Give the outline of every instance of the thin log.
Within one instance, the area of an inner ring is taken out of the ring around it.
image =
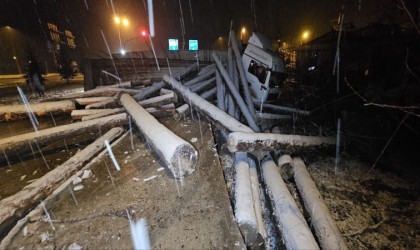
[[[117,100],[119,100],[119,96],[123,93],[120,93],[122,92],[118,93],[112,97],[108,97],[108,99],[104,99],[104,100],[99,102],[90,104],[85,106],[85,109],[104,109],[115,108],[119,107]]]
[[[110,85],[98,86],[95,88],[131,88],[132,86],[131,87],[131,82],[129,81],[124,81],[126,82],[121,82],[116,84]]]
[[[177,96],[172,90],[172,93],[170,93],[163,95],[158,96],[148,99],[140,101],[139,103],[143,108],[154,107],[159,107],[166,104],[173,103],[178,101]]]
[[[19,219],[26,215],[29,209],[35,204],[46,197],[63,182],[63,179],[71,176],[104,147],[104,141],[106,140],[111,141],[123,133],[124,129],[120,128],[112,128],[111,130],[81,151],[77,153],[71,158],[64,163],[49,172],[29,185],[25,186],[22,190],[15,194],[0,201],[0,231],[8,229]]]
[[[201,74],[194,78],[184,83],[185,86],[192,86],[207,79],[212,76],[215,72],[215,70],[208,70],[208,71],[202,74]]]
[[[163,95],[175,92],[173,90],[162,88],[161,90],[160,88],[159,95]]]
[[[205,74],[209,71],[215,71],[216,67],[217,66],[213,63],[209,65],[208,65],[203,68],[201,68],[199,72],[196,74],[199,75]]]
[[[262,174],[266,187],[267,192],[271,200],[274,214],[278,221],[278,225],[277,226],[282,234],[283,241],[287,249],[319,249],[314,237],[305,220],[298,208],[295,201],[289,191],[278,171],[276,165],[269,155],[262,162]]]
[[[211,78],[206,80],[198,83],[194,85],[190,86],[190,90],[194,92],[200,92],[200,91],[205,89],[209,86],[213,84],[215,81],[215,77],[213,77]]]
[[[142,92],[143,90],[128,89],[122,88],[118,88],[105,87],[101,88],[97,88],[90,90],[84,92],[71,94],[61,97],[61,99],[72,99],[76,98],[93,97],[98,96],[107,97],[105,96],[111,97],[115,95],[120,92],[126,93],[132,95],[138,94]]]
[[[175,134],[160,123],[143,108],[131,97],[125,94],[121,96],[120,101],[134,120],[142,134],[146,137],[148,141],[155,151],[166,164],[166,165],[171,171],[174,177],[181,178],[185,175],[193,173],[195,171],[198,155],[197,151],[195,150],[193,146]]]
[[[224,127],[229,131],[253,132],[253,130],[245,125],[241,123],[221,110],[211,103],[207,101],[195,93],[188,90],[188,88],[168,75],[164,75],[163,79],[167,84],[171,85],[173,89],[177,91],[184,99],[186,103],[188,103],[192,105],[203,113],[215,123]]]
[[[80,110],[74,110],[71,112],[71,116],[73,120],[81,120],[83,116],[88,116],[98,114],[104,112],[108,112],[114,110],[112,109],[82,109]]]
[[[288,107],[276,105],[264,103],[263,106],[263,108],[268,108],[277,111],[281,111],[291,113],[296,113],[300,115],[308,116],[310,115],[310,111],[302,110],[295,108]],[[254,102],[254,104],[256,107],[260,107],[261,103],[259,102]]]
[[[303,161],[299,158],[294,158],[293,161],[295,183],[304,202],[305,209],[310,215],[312,227],[315,229],[315,233],[322,249],[347,249],[347,247],[344,240],[321,195],[314,181],[307,170]]]
[[[105,101],[103,100],[108,100],[111,98],[109,97],[87,97],[83,98],[76,98],[75,101],[80,105],[86,106],[87,105],[95,103]]]
[[[49,115],[51,114],[56,115],[60,115],[69,113],[76,108],[74,102],[66,100],[67,101],[46,102],[40,103],[30,104],[30,107],[34,114],[39,117]],[[26,107],[22,103],[17,105],[4,105],[0,106],[0,121],[12,121],[16,120],[27,119],[28,115]]]
[[[334,137],[307,136],[297,135],[276,134],[268,133],[251,133],[235,132],[229,134],[227,145],[230,152],[241,152],[264,151],[273,151],[277,150],[288,151],[294,151],[310,147],[314,149],[318,149],[324,147],[335,145],[336,141]]]
[[[208,100],[214,97],[215,96],[216,96],[217,89],[218,88],[214,87],[213,88],[202,93],[200,95],[202,98]]]
[[[150,86],[152,83],[151,79],[145,79],[143,80],[134,80],[130,82],[130,87],[133,88],[143,86]]]
[[[225,111],[226,111],[225,100],[226,93],[225,91],[225,87],[222,81],[222,79],[219,71],[217,71],[216,74],[216,79],[217,97],[217,106],[220,110]]]
[[[189,105],[187,104],[185,104],[175,109],[175,112],[173,116],[175,120],[179,121],[183,115],[185,117],[190,112]]]
[[[292,120],[292,116],[288,115],[275,114],[265,113],[257,113],[256,115],[257,119],[256,117],[257,124],[274,124]]]
[[[107,116],[121,113],[125,111],[125,109],[123,108],[116,108],[108,111],[104,111],[96,114],[84,116],[80,119],[83,121],[86,121],[103,117]]]
[[[245,97],[245,101],[249,110],[254,117],[255,119],[255,110],[253,104],[253,102],[250,91],[249,86],[248,80],[247,80],[245,71],[244,67],[237,43],[236,37],[233,30],[231,30],[230,33],[231,42],[234,53],[236,60],[236,65],[239,72],[240,79],[242,84],[242,89],[244,93]]]
[[[32,132],[16,136],[0,139],[0,152],[4,151],[6,155],[11,154],[30,152],[31,150],[31,143],[36,142],[40,148],[41,147],[55,141],[60,140],[63,138],[82,134],[83,133],[96,132],[100,129],[105,130],[110,128],[127,124],[127,114],[123,113],[124,114],[119,114],[105,117],[93,120],[78,122],[46,129],[40,130],[37,132]],[[4,159],[4,154],[0,154],[0,159]]]
[[[174,116],[175,112],[175,105],[173,104],[169,104],[159,107],[154,107],[146,108],[146,111],[154,117],[156,118],[160,118],[165,117]]]
[[[159,82],[154,84],[146,89],[142,90],[142,92],[135,95],[133,97],[136,101],[140,101],[143,100],[154,93],[158,91],[165,86],[165,83],[162,81]],[[198,65],[199,64],[195,63],[186,68],[185,70],[181,71],[174,76],[177,79],[181,79],[182,77],[183,76],[189,73],[198,69]]]
[[[230,92],[234,98],[249,125],[255,132],[259,132],[260,130],[253,117],[239,93],[236,89],[233,83],[229,77],[221,62],[219,58],[216,54],[217,53],[213,52],[212,56],[216,63],[216,65],[227,86],[229,87]]]

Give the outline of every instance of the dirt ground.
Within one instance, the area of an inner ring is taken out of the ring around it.
[[[183,182],[176,181],[156,159],[138,133],[134,136],[134,150],[131,149],[130,136],[126,136],[113,150],[121,167],[121,171],[117,172],[108,156],[92,167],[93,177],[83,181],[84,189],[75,193],[76,204],[70,193],[50,211],[55,232],[45,220],[32,221],[11,244],[10,248],[21,249],[43,248],[48,249],[67,249],[73,242],[85,249],[125,249],[132,248],[132,243],[127,212],[135,221],[143,217],[147,220],[152,247],[166,249],[245,249],[244,245],[233,215],[222,171],[213,141],[211,126],[207,122],[201,125],[202,139],[197,120],[188,119],[175,122],[171,118],[162,121],[165,126],[169,127],[177,134],[194,145],[199,152],[199,159],[197,170],[191,175],[184,178]],[[27,231],[26,237],[22,232]]]

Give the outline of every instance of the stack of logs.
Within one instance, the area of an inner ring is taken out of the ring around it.
[[[290,115],[256,113],[236,40],[231,38],[227,65],[223,64],[217,54],[213,52],[214,63],[200,69],[197,62],[172,76],[164,75],[162,80],[151,85],[150,82],[125,82],[62,97],[66,100],[49,103],[41,103],[39,108],[32,105],[33,112],[38,116],[71,112],[72,119],[81,121],[71,124],[38,131],[11,138],[0,139],[0,148],[5,156],[19,152],[27,152],[32,143],[36,142],[41,147],[59,138],[84,133],[90,130],[104,129],[126,125],[131,117],[142,133],[171,171],[174,177],[179,178],[194,172],[198,156],[197,151],[188,143],[171,132],[158,122],[155,118],[171,116],[179,120],[193,110],[202,114],[223,132],[225,136],[228,150],[235,156],[235,188],[234,192],[235,216],[246,244],[252,248],[268,241],[267,226],[262,216],[264,208],[261,201],[268,198],[284,245],[289,249],[345,249],[346,245],[319,192],[301,159],[284,154],[276,162],[269,153],[275,151],[291,152],[309,148],[332,147],[336,138],[262,133],[261,124],[272,123],[291,119]],[[6,246],[9,239],[33,216],[42,212],[40,205],[29,214],[30,209],[44,199],[46,207],[51,206],[55,196],[68,186],[76,172],[80,174],[82,166],[100,152],[104,152],[104,140],[111,141],[124,132],[122,128],[114,128],[63,164],[29,185],[16,194],[0,201],[0,231],[11,228],[17,220],[23,218],[2,242],[0,249]],[[313,226],[314,235],[283,180],[291,178],[295,181]],[[0,110],[0,120],[20,119],[28,114],[26,108],[16,109],[3,106]],[[292,108],[272,105],[271,109],[301,115],[309,115],[309,112]],[[183,77],[192,73],[197,72],[196,76],[185,81]],[[163,87],[170,86],[172,91]],[[82,106],[86,109],[75,109]],[[233,32],[230,37],[235,38]]]

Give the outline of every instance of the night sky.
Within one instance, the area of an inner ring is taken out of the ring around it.
[[[283,1],[277,0],[154,0],[155,29],[156,29],[155,45],[158,49],[167,48],[167,38],[177,38],[182,45],[181,16],[185,26],[185,40],[192,39],[198,39],[200,49],[215,48],[219,36],[226,40],[232,20],[234,29],[239,37],[241,27],[246,27],[247,31],[244,38],[248,38],[252,31],[259,31],[274,41],[280,39],[290,42],[298,42],[303,30],[310,30],[312,39],[331,30],[331,21],[337,18],[340,12],[345,12],[345,21],[353,23],[359,27],[382,18],[393,11],[397,11],[397,0],[320,0],[316,1],[308,0]],[[21,51],[22,44],[21,37],[38,42],[38,47],[46,47],[47,42],[50,38],[46,22],[55,23],[60,31],[69,30],[76,36],[77,51],[80,57],[108,52],[101,34],[102,30],[113,54],[120,51],[120,42],[117,25],[113,22],[114,10],[116,15],[129,18],[130,24],[128,28],[120,27],[121,44],[131,38],[138,36],[140,30],[148,30],[147,0],[1,0],[0,7],[0,39],[5,26],[11,26],[15,35],[10,31],[8,39],[15,45],[16,55]],[[126,42],[127,50],[147,50],[144,43],[140,39]],[[3,49],[0,56],[7,52]]]

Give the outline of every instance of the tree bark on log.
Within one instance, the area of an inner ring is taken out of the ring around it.
[[[167,75],[164,75],[163,79],[166,83],[170,85],[184,98],[185,102],[192,105],[203,113],[208,117],[215,123],[224,127],[229,131],[253,132],[253,130],[245,125],[241,123],[218,108],[195,93],[189,91],[189,89],[173,78]]]
[[[48,115],[52,114],[55,115],[59,115],[69,113],[75,109],[75,105],[74,102],[67,100],[64,101],[48,102],[30,104],[30,107],[34,114],[39,117]],[[17,105],[8,105],[0,106],[0,121],[12,121],[16,120],[27,119],[28,115],[26,107],[22,103]]]
[[[179,121],[183,115],[184,118],[188,113],[189,115],[190,108],[189,110],[189,105],[187,104],[185,104],[175,109],[175,112],[173,116],[176,121]]]
[[[98,114],[105,112],[109,112],[113,110],[114,109],[82,109],[78,110],[74,110],[71,112],[71,116],[73,120],[80,120],[83,118],[81,117],[88,116]]]
[[[79,93],[69,94],[71,95],[66,95],[60,98],[61,99],[72,99],[76,98],[93,97],[99,96],[104,97],[111,97],[119,93],[120,92],[126,93],[132,95],[134,95],[142,92],[143,90],[128,89],[122,88],[118,88],[104,87],[102,88],[97,88],[83,92]]]
[[[80,105],[86,106],[87,105],[104,101],[110,99],[110,97],[86,97],[84,98],[76,98],[75,101]]]
[[[96,114],[84,116],[80,119],[83,121],[86,121],[103,117],[120,113],[124,112],[126,110],[123,108],[116,108],[108,111],[104,111]]]
[[[268,133],[252,133],[234,132],[229,134],[229,137],[227,142],[227,146],[230,152],[241,152],[264,151],[273,151],[277,150],[288,151],[294,151],[304,149],[308,149],[308,147],[314,148],[318,148],[327,147],[335,145],[336,141],[334,137],[305,136],[297,135],[276,134]]]
[[[156,108],[161,106],[167,104],[173,103],[179,101],[177,100],[177,96],[174,92],[158,96],[148,99],[139,102],[139,104],[144,108],[154,107]]]
[[[17,193],[0,201],[0,231],[6,230],[6,229],[11,227],[16,221],[24,216],[30,208],[35,206],[34,205],[38,202],[46,197],[58,187],[65,177],[69,177],[75,173],[82,165],[98,153],[102,149],[105,147],[104,140],[112,141],[124,131],[122,128],[114,128],[81,151],[76,154],[71,158],[61,165],[57,167],[27,186]]]
[[[139,129],[146,138],[155,151],[163,160],[176,178],[181,178],[185,175],[193,173],[195,171],[198,155],[197,151],[195,150],[193,146],[175,134],[160,123],[135,101],[133,98],[126,94],[122,95],[120,100],[127,111],[133,118]]]
[[[31,148],[30,143],[36,142],[40,148],[41,147],[50,143],[61,139],[65,137],[78,135],[82,133],[96,132],[100,129],[104,130],[110,128],[127,124],[127,114],[123,113],[93,120],[74,123],[41,130],[37,132],[32,132],[16,136],[0,139],[0,152],[4,151],[6,155],[11,154],[30,152]],[[4,159],[4,154],[0,154],[0,159]]]
[[[347,247],[344,240],[321,195],[315,183],[308,172],[304,163],[300,158],[293,158],[294,177],[297,187],[302,198],[306,210],[310,216],[312,226],[315,230],[316,235],[320,243],[321,249],[347,249]]]
[[[285,155],[281,155],[278,159],[277,164],[282,177],[286,180],[291,180],[294,176],[293,161],[290,155],[284,154]]]
[[[262,162],[262,173],[263,179],[266,185],[267,192],[269,195],[275,215],[278,221],[278,227],[282,235],[283,241],[287,249],[320,249],[304,218],[297,206],[296,203],[279,173],[276,165],[269,155]]]

